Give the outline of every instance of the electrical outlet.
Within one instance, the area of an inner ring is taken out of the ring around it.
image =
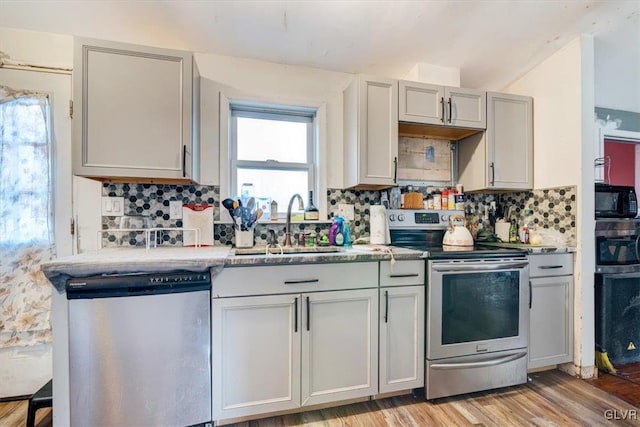
[[[102,197],[102,207],[101,212],[102,216],[124,216],[124,197]]]
[[[182,208],[183,206],[182,201],[170,201],[170,205],[169,206],[170,210],[169,215],[170,215],[170,219],[182,219]]]
[[[352,204],[338,204],[338,213],[346,219],[352,222],[355,218],[355,206]]]

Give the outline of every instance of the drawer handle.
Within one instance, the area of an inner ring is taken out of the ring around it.
[[[563,265],[549,265],[547,266],[543,266],[537,267],[540,269],[554,269],[563,268]]]
[[[389,277],[392,278],[399,278],[414,277],[418,277],[419,275],[419,273],[408,273],[406,274],[390,274]]]
[[[318,283],[319,281],[319,279],[301,279],[299,280],[290,280],[284,281],[284,284],[294,284],[313,283]]]

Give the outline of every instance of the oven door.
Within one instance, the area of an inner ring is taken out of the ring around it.
[[[529,312],[530,299],[529,268],[527,259],[473,259],[475,260],[439,261],[428,261],[429,274],[427,312],[427,359],[431,360],[519,349],[528,348]]]

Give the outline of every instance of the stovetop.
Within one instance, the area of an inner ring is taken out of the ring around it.
[[[424,252],[425,257],[431,259],[466,259],[489,258],[522,258],[526,257],[526,251],[513,248],[503,248],[492,246],[483,246],[480,242],[472,247],[442,246],[442,241],[452,216],[457,222],[464,219],[464,211],[428,210],[387,210],[391,240],[391,245],[420,251]]]

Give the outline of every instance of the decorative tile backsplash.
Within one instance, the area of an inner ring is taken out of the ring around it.
[[[184,204],[205,203],[214,205],[214,220],[220,220],[220,199],[219,186],[134,184],[103,183],[102,196],[125,197],[124,215],[148,217],[151,227],[164,228],[182,227],[182,220],[170,220],[169,209],[170,201],[180,201]],[[353,239],[369,235],[369,205],[380,203],[380,193],[373,191],[357,191],[334,189],[329,189],[327,193],[329,215],[337,214],[339,202],[353,204],[355,209],[355,220],[351,222]],[[108,247],[125,245],[134,246],[145,246],[144,233],[137,232],[123,233],[104,233],[101,246]],[[284,241],[285,225],[281,223],[261,223],[256,225],[254,234],[256,243],[260,244],[266,242],[268,230],[273,228],[280,241]],[[327,222],[309,223],[291,223],[292,240],[297,238],[300,232],[313,231],[317,233],[327,232],[331,222],[327,218]],[[215,223],[214,228],[214,240],[221,245],[231,245],[235,239],[232,224]],[[167,232],[159,236],[157,244],[170,245],[182,245],[182,232]],[[102,216],[102,230],[119,228],[120,217]]]
[[[508,208],[512,206],[512,212],[518,219],[518,223],[528,222],[542,228],[553,229],[567,236],[568,239],[575,240],[575,231],[576,195],[575,187],[566,187],[553,189],[497,194],[467,194],[465,204],[466,211],[472,215],[476,215],[481,224],[485,206],[494,200],[506,215]],[[169,201],[180,201],[184,204],[205,203],[214,205],[214,220],[219,221],[220,197],[219,186],[136,184],[103,183],[102,196],[125,197],[125,215],[142,216],[148,218],[151,227],[166,228],[182,228],[182,220],[171,220],[169,214]],[[339,203],[353,204],[355,208],[355,219],[351,224],[353,238],[369,236],[369,207],[373,204],[380,204],[380,191],[370,191],[328,189],[327,194],[329,216],[337,214]],[[135,246],[145,246],[144,234],[135,232],[127,233],[104,233],[102,241],[103,247],[124,245]],[[269,229],[275,230],[280,242],[284,241],[285,225],[281,223],[261,223],[256,225],[254,233],[256,244],[265,244]],[[291,223],[292,242],[296,240],[300,232],[327,233],[331,221],[327,217],[326,222],[310,223]],[[234,241],[234,233],[231,224],[214,223],[214,236],[215,244],[232,245]],[[182,245],[182,233],[178,231],[171,231],[158,236],[157,244],[168,245]],[[102,216],[102,230],[119,228],[120,217]],[[426,194],[426,188],[414,188]]]

